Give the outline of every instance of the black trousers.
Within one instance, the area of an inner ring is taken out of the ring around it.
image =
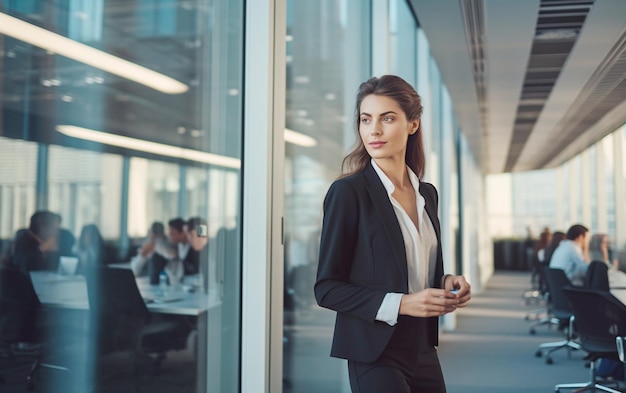
[[[348,360],[348,366],[351,389],[353,393],[446,393],[445,384],[436,349],[427,343],[426,326],[425,320],[420,318],[400,317],[393,336],[389,344],[381,356],[374,363],[365,363]]]

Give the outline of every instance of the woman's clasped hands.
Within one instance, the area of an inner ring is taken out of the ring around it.
[[[429,317],[440,316],[455,311],[456,309],[466,307],[471,298],[471,289],[469,284],[463,276],[458,276],[450,275],[445,278],[443,285],[444,289],[436,288],[428,288],[418,292],[403,295],[401,300],[399,312],[400,315],[407,315],[415,317]]]

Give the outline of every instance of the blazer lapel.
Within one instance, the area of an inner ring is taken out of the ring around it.
[[[436,235],[439,240],[440,237],[440,229],[438,219],[437,210],[437,206],[431,193],[430,190],[423,186],[422,187],[423,183],[420,182],[420,192],[424,197],[426,202],[425,207],[427,213],[432,223],[435,230]]]
[[[433,225],[438,243],[437,250],[437,259],[434,271],[431,275],[429,282],[431,287],[439,287],[433,280],[436,280],[443,275],[442,251],[441,242],[440,225],[437,212],[438,206],[432,191],[432,189],[424,185],[424,183],[420,183],[420,193],[424,196],[426,205],[425,204],[425,209]]]
[[[406,251],[400,227],[398,223],[396,215],[385,188],[371,164],[368,164],[364,172],[368,182],[367,188],[377,213],[383,224],[384,229],[392,248],[396,265],[399,269],[403,287],[407,292],[408,288],[408,277]]]

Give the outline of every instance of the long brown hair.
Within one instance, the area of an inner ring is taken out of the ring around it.
[[[399,104],[409,121],[420,120],[423,110],[420,97],[412,86],[400,77],[393,75],[384,75],[379,78],[374,76],[361,84],[356,97],[355,122],[355,127],[357,134],[357,142],[352,151],[342,161],[342,178],[361,171],[368,165],[371,159],[360,137],[359,130],[360,106],[365,97],[372,94],[390,98]],[[420,121],[417,131],[408,137],[405,158],[406,164],[410,167],[420,180],[424,177],[425,169],[425,159],[422,136],[422,126]]]

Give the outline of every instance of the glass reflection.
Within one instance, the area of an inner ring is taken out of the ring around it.
[[[23,390],[32,364],[39,357],[64,369],[39,367],[30,381],[37,391],[65,392],[141,390],[191,392],[233,392],[239,387],[240,275],[240,182],[243,46],[243,1],[110,0],[55,2],[0,0],[0,373],[7,379],[2,391]],[[130,261],[141,253],[146,265],[155,266],[157,283],[153,285],[148,274],[130,270]]]
[[[317,2],[290,0],[287,4],[287,106],[286,129],[314,139],[315,143],[297,144],[287,133],[285,149],[285,233],[284,356],[284,392],[317,392],[340,391],[347,382],[343,362],[329,357],[334,313],[320,309],[313,298],[313,285],[316,273],[323,197],[330,183],[339,175],[342,158],[354,141],[353,113],[354,97],[359,84],[369,76],[370,52],[370,4],[354,0],[344,0]]]

